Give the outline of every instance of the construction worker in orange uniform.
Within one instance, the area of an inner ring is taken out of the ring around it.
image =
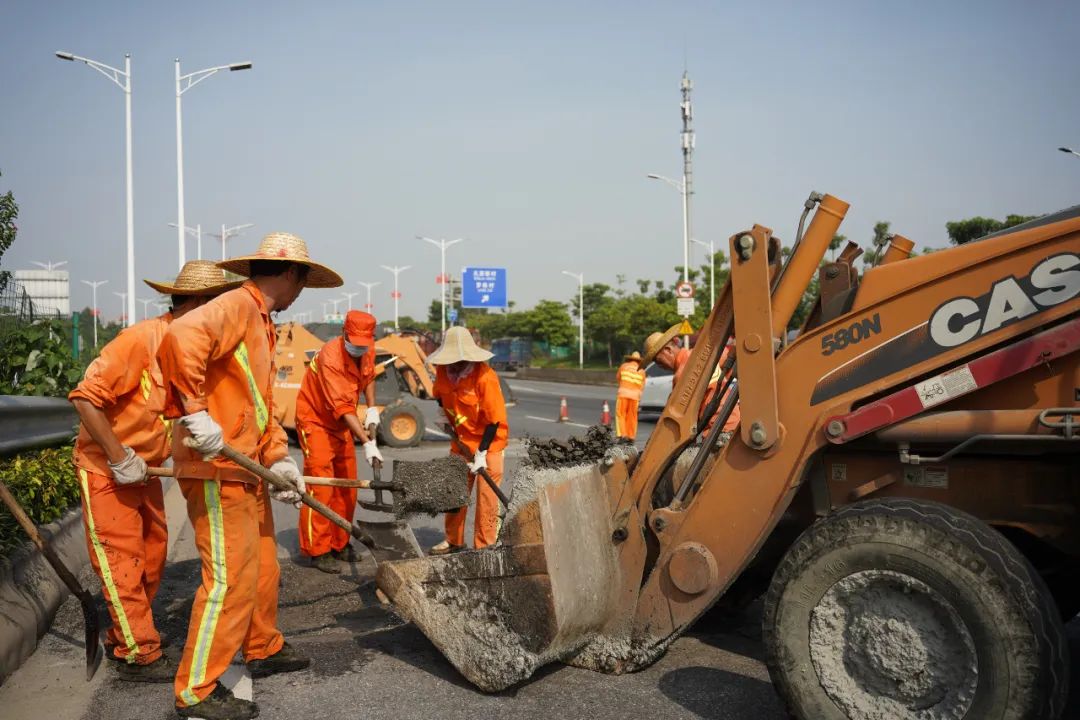
[[[676,324],[663,333],[653,333],[646,339],[644,363],[654,360],[658,364],[674,372],[673,385],[678,383],[686,367],[690,354],[690,349],[679,345],[678,338],[681,325]],[[723,378],[723,366],[734,348],[733,342],[729,342],[723,351],[709,382],[701,407],[703,411],[715,394]],[[717,443],[719,447],[726,444],[739,424],[741,417],[740,405],[736,402],[729,417],[725,422]],[[715,416],[708,421],[702,432],[704,436],[715,424]]]
[[[644,387],[646,375],[641,362],[641,355],[637,350],[625,357],[617,372],[618,386],[615,413],[615,437],[626,438],[632,441],[636,438],[638,419],[638,409]]]
[[[304,490],[303,480],[296,462],[288,456],[286,434],[274,418],[271,389],[274,377],[275,329],[269,313],[288,309],[304,287],[323,288],[343,285],[337,273],[310,260],[304,240],[288,233],[272,233],[263,239],[256,254],[222,261],[218,266],[250,280],[171,324],[158,353],[166,394],[166,416],[178,418],[173,435],[174,467],[187,507],[202,565],[201,584],[195,595],[185,646],[174,684],[178,716],[238,720],[257,717],[257,704],[236,697],[218,681],[240,650],[253,679],[306,668],[311,661],[286,642],[277,627],[279,570],[270,498],[298,506],[300,497],[295,490],[268,490],[256,477],[218,456],[226,444]]]
[[[450,452],[465,458],[469,468],[468,487],[471,494],[473,486],[478,486],[474,523],[474,548],[479,549],[489,546],[497,540],[499,528],[499,499],[482,478],[477,480],[480,470],[485,469],[497,486],[501,484],[508,433],[506,406],[496,373],[485,363],[493,354],[477,346],[466,328],[455,326],[447,330],[442,346],[429,357],[428,362],[436,368],[434,394],[459,442],[451,441]],[[431,548],[431,554],[445,554],[465,548],[465,527],[467,507],[445,514],[445,540]]]
[[[160,478],[147,478],[147,465],[160,465],[170,455],[168,426],[162,417],[163,397],[155,354],[170,322],[238,284],[227,283],[223,271],[207,260],[187,262],[173,283],[144,282],[172,298],[172,312],[133,324],[103,347],[98,357],[90,364],[81,383],[67,396],[80,416],[81,425],[73,454],[83,503],[83,520],[90,560],[102,584],[102,594],[113,622],[106,634],[107,657],[116,662],[120,679],[145,682],[171,682],[177,667],[161,652],[161,641],[152,616],[151,605],[159,587],[166,558],[168,537]]]
[[[312,358],[304,375],[296,402],[296,425],[298,437],[304,453],[304,474],[309,476],[348,479],[357,479],[356,455],[353,444],[354,437],[361,441],[365,457],[369,464],[383,460],[374,438],[369,436],[368,428],[379,425],[379,412],[375,405],[375,316],[353,309],[346,314],[342,335],[326,343]],[[341,569],[337,561],[354,562],[360,557],[349,543],[350,534],[304,505],[300,510],[298,531],[301,552],[312,559],[312,565],[323,572],[340,573]],[[348,521],[353,517],[357,494],[357,489],[314,485],[310,493]],[[362,392],[367,406],[363,425],[357,414],[357,405]]]

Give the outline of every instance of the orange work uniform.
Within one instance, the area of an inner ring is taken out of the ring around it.
[[[703,410],[712,399],[722,378],[722,367],[732,349],[729,345],[723,351],[715,370],[710,378],[707,390],[701,406]],[[684,371],[690,355],[690,350],[686,348],[681,348],[676,355],[674,373],[674,383],[678,382]],[[723,432],[732,433],[737,427],[741,419],[741,410],[737,401],[730,415],[723,428]],[[707,433],[713,426],[715,419],[711,419],[707,426],[703,429],[703,433]]]
[[[104,452],[81,427],[73,452],[83,504],[83,521],[91,563],[102,584],[102,591],[113,623],[105,639],[114,656],[135,664],[148,664],[161,657],[160,642],[150,607],[159,587],[166,558],[168,534],[160,478],[149,478],[145,484],[119,485],[115,483]],[[173,316],[167,315],[145,320],[121,332],[89,366],[81,383],[69,394],[69,400],[83,399],[104,412],[117,439],[153,467],[161,464],[169,455],[168,427],[160,414],[163,401],[155,353]]]
[[[356,414],[360,395],[375,376],[375,349],[373,344],[359,361],[347,353],[343,335],[325,344],[312,358],[304,375],[296,403],[296,428],[304,456],[304,474],[317,477],[357,479],[357,466],[352,434],[342,419],[345,415]],[[349,543],[350,534],[306,506],[301,506],[298,526],[300,550],[309,557],[320,556],[332,550],[340,551]],[[307,491],[347,520],[352,521],[357,497],[357,489],[326,486],[311,486]]]
[[[476,362],[468,374],[454,384],[443,365],[436,366],[436,378],[433,390],[435,396],[462,443],[473,453],[478,450],[486,428],[498,422],[499,427],[492,442],[487,449],[487,470],[495,484],[500,485],[504,467],[504,451],[507,444],[508,430],[506,407],[497,375],[487,364]],[[474,524],[474,545],[477,550],[497,541],[499,529],[499,500],[485,481],[470,473],[468,480],[469,493],[477,484],[477,497]],[[463,508],[445,515],[446,542],[460,547],[465,544],[465,527],[467,508]],[[465,457],[464,453],[452,441],[450,453]]]
[[[284,640],[277,626],[279,572],[273,520],[267,491],[259,480],[221,457],[207,463],[181,443],[188,433],[178,423],[173,436],[174,467],[187,507],[202,565],[201,584],[196,592],[183,653],[174,686],[178,705],[189,706],[202,701],[213,689],[239,649],[247,662],[268,657],[281,650]],[[225,443],[267,467],[287,455],[287,438],[273,416],[271,388],[274,375],[275,330],[260,290],[250,281],[173,321],[158,353],[166,394],[166,416],[175,418],[205,410],[221,425]]]
[[[621,365],[618,370],[618,386],[616,402],[615,423],[615,436],[635,440],[638,422],[638,409],[645,383],[646,374],[637,360],[628,360]]]

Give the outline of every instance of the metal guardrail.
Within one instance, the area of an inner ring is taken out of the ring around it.
[[[0,396],[0,457],[27,450],[61,444],[73,438],[76,432],[78,417],[72,405],[64,398],[9,396]]]

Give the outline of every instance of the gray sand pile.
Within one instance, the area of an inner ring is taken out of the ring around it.
[[[397,460],[394,464],[393,486],[395,515],[400,518],[412,514],[422,514],[434,515],[467,506],[471,500],[468,490],[468,470],[465,462],[460,456],[452,455],[425,461],[411,461]]]

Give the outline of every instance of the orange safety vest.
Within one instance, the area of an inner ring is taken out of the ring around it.
[[[618,384],[617,397],[640,401],[646,378],[646,374],[637,361],[631,360],[623,363],[618,370]]]

